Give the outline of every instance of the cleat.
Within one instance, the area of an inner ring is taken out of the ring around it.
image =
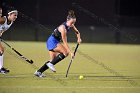
[[[39,77],[43,78],[41,77],[46,77],[43,73],[36,71],[34,74],[35,76]]]
[[[56,72],[54,65],[51,63],[47,63],[47,65],[50,69],[51,70],[54,72]]]
[[[5,74],[9,73],[10,71],[3,67],[3,68],[0,69],[0,73]]]

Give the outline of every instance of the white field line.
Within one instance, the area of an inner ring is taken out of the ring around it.
[[[41,86],[0,86],[0,90],[2,88],[26,88],[39,89],[47,88],[48,89],[140,89],[140,87],[85,87],[87,86],[83,87],[85,86],[81,87],[55,87]]]
[[[30,74],[21,74],[17,75],[0,75],[0,78],[26,78],[37,77],[32,74],[28,75]],[[45,75],[47,76],[43,78],[46,79],[78,79],[78,76],[73,77],[69,78],[70,77],[66,78],[65,75],[59,74],[55,75],[51,74],[47,75]],[[109,79],[114,80],[114,79],[118,80],[123,78],[119,77],[117,77],[111,76],[113,77],[109,76],[111,77],[102,76],[104,77],[101,76],[97,77],[99,76],[95,77],[97,76],[94,77],[93,75],[93,78],[87,77],[84,78],[84,80],[88,80],[97,79]],[[123,79],[124,81],[128,79],[131,79],[131,77],[129,78]],[[60,76],[60,77],[59,78],[59,76]],[[132,77],[132,79],[133,79],[133,78]]]
[[[0,77],[1,78],[36,78],[40,79],[53,80],[58,80],[56,79],[61,80],[69,80],[67,79],[78,80],[79,79],[80,80],[78,77],[71,78],[67,77],[69,78],[63,77],[59,77],[55,76],[51,77],[50,76],[46,77],[48,76],[41,78],[35,76],[31,76],[27,75],[28,76],[24,75],[21,75],[23,76],[6,76]],[[128,81],[128,79],[123,79],[119,78],[113,79],[115,78],[109,79],[111,78],[100,78],[96,77],[94,78],[83,78],[82,80],[117,80]]]
[[[0,77],[25,77],[34,76],[34,74],[22,74],[12,75],[0,74]],[[52,76],[56,77],[54,76],[62,76],[62,77],[66,75],[64,74],[45,74],[47,78],[48,75],[48,77]],[[91,75],[94,77],[107,77],[105,78],[109,77],[116,78],[121,78],[121,75],[120,77],[118,76],[102,76],[98,75],[100,76],[96,75]],[[70,76],[79,76],[81,74],[70,74]],[[86,74],[89,75],[86,77],[90,77],[90,74]],[[127,76],[125,77],[129,77],[131,76]],[[85,74],[85,76],[86,76],[86,75]]]

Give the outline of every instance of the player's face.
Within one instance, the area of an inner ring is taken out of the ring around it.
[[[76,20],[75,18],[73,19],[72,17],[69,21],[70,27],[71,27],[75,24]]]
[[[14,13],[9,14],[9,17],[10,21],[14,21],[18,18],[17,17],[18,14],[16,12]]]

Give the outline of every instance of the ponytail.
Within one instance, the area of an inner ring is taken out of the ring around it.
[[[71,18],[75,19],[76,17],[73,10],[69,10],[68,13],[67,20],[71,19]]]

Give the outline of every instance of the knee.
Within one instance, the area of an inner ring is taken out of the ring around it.
[[[66,57],[70,54],[67,52],[66,55]]]
[[[65,56],[66,57],[70,54],[66,51],[63,52],[63,53]]]

